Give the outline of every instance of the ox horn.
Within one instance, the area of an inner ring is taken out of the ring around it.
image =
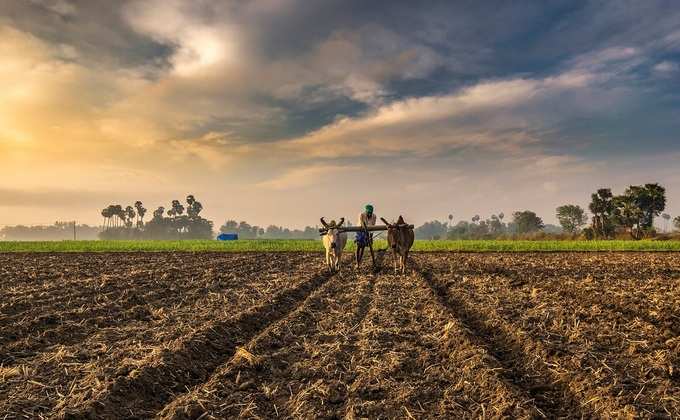
[[[328,224],[327,223],[322,216],[320,219],[321,224],[326,228],[328,228]]]
[[[389,222],[382,217],[379,219],[387,226],[391,228],[392,227],[393,227]]]
[[[344,217],[342,217],[337,225],[338,228],[342,226],[345,220]]]

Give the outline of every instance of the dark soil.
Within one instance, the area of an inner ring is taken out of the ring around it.
[[[320,254],[290,253],[263,254],[183,253],[108,254],[0,254],[0,418],[349,418],[680,418],[680,253],[414,254],[407,276],[394,275],[388,265],[376,274],[347,267],[335,276],[325,272]]]

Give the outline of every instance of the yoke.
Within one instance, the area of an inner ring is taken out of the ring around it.
[[[369,232],[381,231],[385,231],[390,228],[386,225],[382,225],[368,226],[364,225],[362,226],[352,226],[336,228],[339,232],[364,232],[368,235]],[[374,251],[372,245],[372,241],[368,241],[373,269],[375,271],[377,270]],[[324,227],[320,227],[319,231],[322,236],[328,232],[328,228]],[[399,227],[405,227],[410,229],[414,229],[414,225],[399,225]]]

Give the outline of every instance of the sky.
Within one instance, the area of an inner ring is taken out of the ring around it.
[[[587,207],[591,193],[604,186],[621,193],[628,185],[659,181],[667,189],[668,213],[680,213],[680,8],[676,1],[453,1],[253,0],[249,1],[175,0],[1,0],[0,13],[0,225],[51,223],[59,219],[101,224],[100,210],[113,202],[126,205],[140,199],[151,210],[192,193],[204,205],[204,216],[221,225],[226,219],[298,227],[317,224],[319,218],[355,217],[366,203],[373,203],[379,216],[395,219],[400,213],[413,224],[454,215],[454,221],[528,209],[554,224],[556,206],[569,203]]]

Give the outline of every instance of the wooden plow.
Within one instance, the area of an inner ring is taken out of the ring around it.
[[[387,225],[381,225],[369,226],[363,225],[361,226],[355,226],[341,227],[337,229],[340,232],[364,232],[367,236],[369,238],[368,245],[371,257],[371,260],[374,271],[380,268],[376,266],[375,254],[374,254],[372,237],[371,239],[370,232],[385,231],[389,230]],[[324,227],[320,227],[319,231],[322,236],[326,234],[329,228]],[[407,225],[407,227],[413,229],[415,225]]]

